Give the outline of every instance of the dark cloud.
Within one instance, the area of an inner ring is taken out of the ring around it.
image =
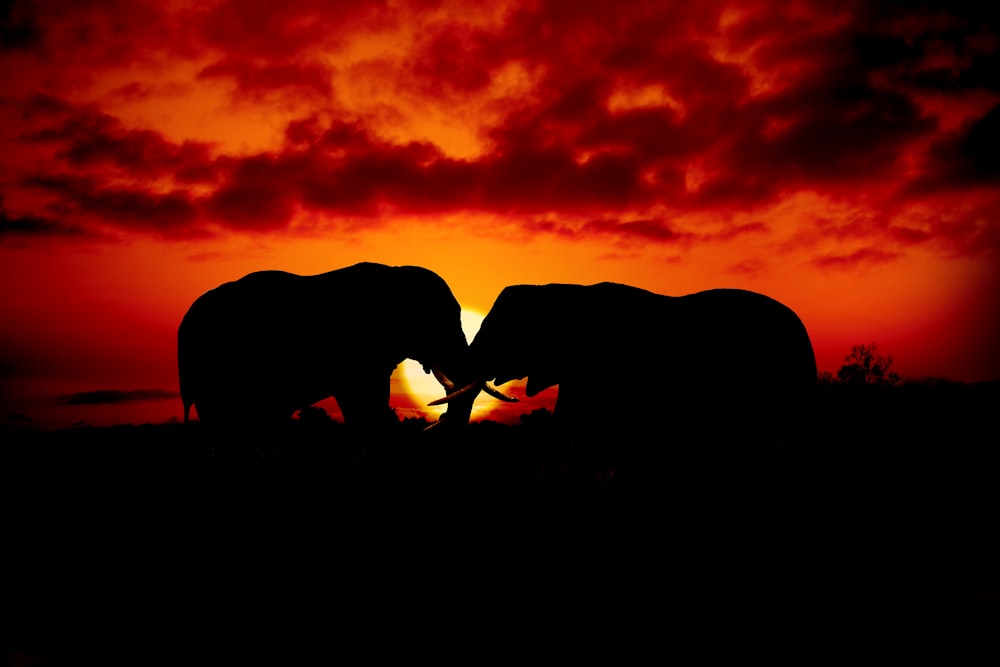
[[[976,203],[974,195],[963,207],[960,214],[943,215],[934,218],[929,227],[929,236],[946,251],[956,255],[1000,258],[1000,202],[995,194],[983,203]]]
[[[339,0],[308,0],[293,3],[226,0],[182,6],[150,0],[99,0],[78,3],[49,0],[34,2],[17,1],[0,4],[0,55],[14,50],[34,54],[42,63],[58,63],[59,67],[45,72],[53,89],[76,86],[102,71],[140,62],[154,62],[165,57],[174,60],[194,60],[209,52],[225,54],[211,75],[233,77],[244,91],[259,83],[272,90],[281,75],[293,73],[287,63],[301,63],[301,54],[318,49],[335,50],[345,36],[366,26],[391,23],[396,13],[384,2],[346,3]],[[322,69],[303,62],[303,72]]]
[[[738,182],[747,177],[749,183],[764,177],[775,184],[774,191],[852,184],[862,186],[875,180],[896,178],[905,149],[910,142],[929,136],[935,124],[922,116],[912,102],[902,95],[873,90],[861,84],[848,83],[843,87],[790,91],[754,106],[723,162],[728,170],[727,177]]]
[[[893,225],[889,230],[893,238],[898,242],[904,245],[918,245],[927,242],[932,236],[931,232],[926,230],[903,225]]]
[[[583,161],[578,159],[570,146],[548,148],[534,148],[520,147],[486,158],[473,167],[480,195],[474,203],[474,207],[503,212],[527,212],[556,211],[579,212],[613,210],[646,205],[654,201],[654,194],[640,179],[640,162],[630,152],[608,152],[596,154]]]
[[[190,185],[211,183],[218,179],[220,166],[208,144],[197,142],[172,142],[154,130],[126,128],[120,120],[89,105],[77,105],[52,96],[34,96],[22,105],[22,115],[28,127],[21,139],[29,143],[54,146],[54,158],[62,165],[61,169],[36,173],[23,177],[23,184],[49,195],[44,211],[18,224],[67,233],[110,226],[126,230],[170,236],[187,236],[196,232],[203,219],[200,198],[189,189]],[[67,224],[43,224],[53,215]]]
[[[12,412],[4,415],[2,419],[3,423],[10,425],[17,425],[22,426],[31,424],[34,421],[28,416],[19,412]]]
[[[244,2],[240,0],[224,0],[189,16],[192,26],[206,45],[229,54],[268,61],[286,61],[309,49],[324,45],[334,46],[348,33],[372,22],[391,21],[392,16],[382,15],[388,3],[383,0],[359,3],[345,2],[338,0],[306,0],[294,2]]]
[[[758,274],[767,268],[767,262],[759,258],[753,258],[740,261],[730,266],[728,270],[731,274],[753,276]]]
[[[692,240],[692,234],[677,232],[663,221],[654,219],[622,221],[610,220],[594,220],[587,223],[581,228],[580,233],[588,235],[593,234],[619,237],[661,243],[674,243]]]
[[[27,9],[24,4],[10,0],[4,0],[0,5],[0,52],[32,49],[41,43],[43,34],[41,27]]]
[[[46,217],[33,215],[17,216],[10,216],[5,209],[3,197],[0,195],[0,241],[12,238],[16,239],[46,237],[78,237],[91,236],[89,232],[79,227],[66,224],[58,220]]]
[[[65,219],[83,218],[94,224],[110,224],[140,232],[161,234],[169,236],[184,235],[197,223],[199,216],[198,202],[185,190],[173,190],[161,193],[138,186],[132,187],[109,185],[93,178],[72,176],[63,174],[39,174],[26,179],[25,184],[56,196],[55,201],[49,204],[49,208],[56,211]]]
[[[240,90],[250,94],[258,94],[285,89],[318,93],[321,97],[329,97],[332,92],[331,81],[331,73],[329,69],[317,63],[275,62],[258,62],[228,58],[217,62],[201,70],[198,75],[199,79],[226,77],[233,79]]]
[[[272,156],[263,154],[234,160],[221,187],[212,194],[207,203],[207,211],[212,218],[232,228],[264,230],[284,227],[291,219],[298,199],[297,184],[301,182],[305,169],[303,162],[290,157]]]
[[[960,1],[920,1],[880,0],[859,5],[855,43],[858,53],[864,57],[861,63],[868,69],[880,70],[884,68],[894,79],[923,88],[951,93],[960,90],[984,88],[1000,92],[1000,60],[996,40],[1000,32],[1000,13],[992,3]]]
[[[967,131],[962,135],[957,143],[958,158],[962,163],[958,168],[963,171],[967,171],[969,178],[974,181],[988,180],[994,182],[1000,181],[1000,104],[992,108],[982,117],[970,125]]]
[[[924,171],[907,184],[901,193],[901,198],[918,198],[923,194],[939,195],[944,192],[960,192],[983,187],[997,188],[1000,184],[1000,104],[992,108],[980,118],[970,123],[958,132],[939,135],[931,144],[928,154],[927,166]]]
[[[49,209],[65,219],[82,214],[122,228],[176,236],[191,233],[208,221],[244,231],[285,229],[299,208],[336,216],[377,216],[383,207],[419,214],[464,210],[533,215],[550,211],[597,218],[572,232],[669,243],[680,241],[676,231],[655,221],[609,222],[622,216],[604,214],[643,209],[658,204],[689,210],[744,209],[774,200],[782,191],[813,187],[839,187],[887,177],[893,171],[907,133],[918,134],[927,130],[905,99],[877,106],[863,102],[847,117],[827,111],[818,100],[798,107],[815,109],[811,117],[804,111],[798,123],[770,137],[754,133],[774,109],[793,108],[794,102],[776,97],[767,104],[749,105],[742,123],[732,122],[724,147],[683,145],[678,154],[686,156],[710,149],[723,157],[708,180],[688,192],[679,161],[661,139],[659,152],[639,135],[623,133],[590,152],[553,140],[536,143],[519,132],[528,125],[515,123],[498,133],[495,151],[472,161],[447,157],[436,146],[421,142],[395,143],[375,138],[360,123],[311,116],[288,123],[282,149],[239,157],[212,157],[204,145],[177,145],[152,132],[129,132],[111,117],[77,113],[32,135],[30,140],[57,142],[64,161],[82,174],[95,165],[171,177],[176,183],[195,180],[190,174],[200,174],[218,184],[211,193],[196,196],[188,189],[120,185],[97,175],[38,174],[27,182],[57,197]],[[974,141],[952,141],[953,161],[962,160],[988,173],[991,151],[963,155],[957,146],[979,146]],[[764,230],[762,222],[703,236],[722,239]],[[893,231],[899,241],[911,244],[928,240],[902,226]],[[53,100],[36,100],[33,106],[54,116],[66,110]],[[863,92],[840,94],[844,100],[865,99]],[[673,129],[677,121],[663,114],[661,126]],[[611,114],[605,110],[599,123],[613,126]],[[978,132],[989,140],[989,118]]]
[[[28,141],[53,143],[59,147],[56,155],[75,167],[113,167],[131,175],[156,176],[168,174],[183,182],[211,181],[215,177],[209,144],[195,142],[172,143],[159,132],[146,129],[129,129],[124,127],[120,120],[89,106],[73,105],[53,97],[37,96],[25,105],[24,115],[29,118],[39,116],[44,118],[39,127],[25,136]]]
[[[897,253],[876,248],[863,248],[848,254],[832,254],[814,258],[811,263],[818,268],[823,269],[850,270],[860,266],[865,266],[893,261],[899,255]]]
[[[65,118],[80,107],[58,97],[47,94],[36,94],[27,99],[21,106],[23,119],[28,120],[36,118]]]
[[[0,239],[7,237],[25,237],[58,236],[78,237],[88,235],[83,229],[73,226],[67,226],[54,220],[41,217],[29,216],[14,218],[9,217],[4,213],[0,213]]]
[[[694,240],[695,236],[688,232],[681,232],[671,227],[666,221],[659,219],[629,219],[602,218],[588,220],[581,224],[576,225],[545,219],[526,220],[521,223],[523,228],[532,235],[544,233],[575,239],[582,239],[596,237],[619,240],[627,243],[638,242],[652,242],[662,244],[685,244]]]
[[[746,235],[766,234],[770,231],[768,227],[764,222],[759,222],[741,223],[729,223],[722,231],[715,235],[716,238],[727,241]]]
[[[265,151],[227,155],[204,143],[172,141],[154,129],[130,127],[100,109],[40,95],[23,103],[24,140],[53,147],[60,165],[28,180],[53,198],[37,211],[24,212],[22,226],[42,229],[47,218],[87,221],[177,237],[212,224],[249,231],[285,229],[300,211],[339,217],[377,217],[386,211],[421,214],[474,210],[540,219],[550,212],[589,222],[580,227],[554,223],[553,230],[676,244],[679,232],[650,211],[716,213],[725,221],[733,211],[760,211],[802,190],[895,211],[930,197],[962,219],[962,202],[941,202],[944,192],[994,186],[1000,175],[997,107],[947,135],[917,94],[996,91],[1000,37],[994,13],[964,2],[807,4],[629,3],[602,1],[520,3],[486,21],[459,12],[428,19],[417,6],[308,0],[300,3],[218,2],[166,16],[156,4],[70,8],[59,18],[47,4],[6,12],[5,26],[46,26],[45,48],[53,51],[56,34],[83,49],[83,62],[91,64],[154,33],[161,18],[166,34],[132,50],[216,54],[199,78],[233,80],[239,95],[325,100],[319,109],[287,124],[284,145]],[[407,16],[421,16],[412,42],[402,43],[399,62],[387,62],[385,89],[423,99],[474,100],[492,90],[497,73],[509,64],[531,73],[532,89],[511,99],[489,100],[483,154],[459,160],[429,142],[389,139],[360,115],[333,108],[335,66],[314,56],[319,52],[337,53],[348,37],[365,31],[396,30]],[[993,236],[972,218],[962,224],[913,226],[885,215],[877,226],[852,229],[853,237],[905,245],[939,242],[961,249]],[[684,241],[725,239],[766,229],[762,223],[687,237]],[[820,260],[830,266],[853,261],[849,255]],[[977,203],[980,210],[993,210],[997,197]],[[146,88],[136,87],[116,95],[146,95]],[[880,254],[858,255],[878,262]]]
[[[568,18],[559,39],[576,30],[589,49],[572,51],[575,70],[553,65],[542,87],[551,93],[492,129],[490,137],[499,155],[496,186],[503,200],[517,202],[517,195],[502,184],[510,178],[502,166],[511,163],[516,189],[526,194],[536,190],[521,184],[563,182],[576,188],[576,201],[588,198],[608,208],[642,207],[654,202],[688,209],[745,208],[768,203],[787,191],[824,184],[865,183],[893,173],[906,143],[926,136],[934,127],[904,95],[872,87],[850,46],[848,27],[836,27],[831,18],[820,15],[814,19],[821,29],[782,17],[781,12],[751,13],[728,34],[735,46],[755,45],[756,67],[779,78],[778,89],[752,98],[753,72],[738,63],[720,61],[706,40],[692,39],[677,25],[671,25],[679,39],[667,40],[644,24],[661,24],[670,11],[655,17],[641,13],[609,17],[612,7],[597,3],[589,19]],[[671,98],[616,109],[609,103],[622,81],[629,81],[633,92],[650,86]],[[695,190],[686,191],[683,174],[693,161],[708,159],[710,170]],[[531,36],[556,19],[522,14],[514,24]],[[595,31],[606,19],[631,37],[625,50],[615,37],[596,37]],[[566,55],[548,43],[534,54],[548,66]],[[596,164],[569,161],[580,153],[593,153],[608,162],[608,170],[593,170]]]
[[[408,212],[433,212],[476,205],[476,192],[481,185],[480,167],[474,163],[447,158],[434,145],[418,142],[396,144],[376,140],[359,125],[338,121],[325,125],[311,118],[289,124],[286,133],[288,143],[283,150],[227,160],[223,184],[208,200],[208,212],[229,226],[250,228],[277,228],[286,224],[298,206],[325,213],[356,216],[375,216],[383,204]]]
[[[421,57],[413,62],[413,74],[438,89],[444,87],[455,93],[473,93],[486,87],[492,82],[492,70],[503,60],[504,52],[498,43],[497,35],[481,30],[470,29],[462,25],[445,24],[425,37],[426,41],[420,46]]]
[[[56,397],[60,403],[79,405],[113,404],[129,402],[144,402],[176,399],[180,397],[179,392],[159,389],[131,390],[110,390],[97,390]]]
[[[32,53],[47,62],[59,63],[59,70],[52,73],[60,82],[70,84],[92,75],[96,68],[110,68],[148,58],[158,52],[169,51],[190,53],[185,36],[189,29],[176,13],[170,12],[161,3],[125,0],[100,0],[76,3],[57,0],[15,1],[11,5],[11,15],[15,22],[13,29],[21,49]]]

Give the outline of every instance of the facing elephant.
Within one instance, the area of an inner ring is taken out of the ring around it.
[[[389,406],[389,379],[396,366],[407,358],[419,361],[427,372],[433,371],[446,390],[452,387],[449,378],[466,379],[464,368],[468,346],[461,325],[459,304],[443,279],[425,268],[410,266],[393,267],[371,263],[363,263],[317,275],[304,276],[278,271],[255,272],[206,292],[194,302],[182,320],[178,333],[178,367],[185,422],[193,405],[202,423],[235,426],[271,424],[289,419],[296,411],[332,396],[336,399],[347,424],[360,432],[379,431],[396,420]],[[450,423],[468,422],[472,397],[451,404],[448,413]]]
[[[532,396],[553,385],[559,385],[554,414],[573,439],[608,442],[656,438],[692,441],[716,437],[764,436],[764,429],[787,426],[795,417],[793,404],[816,384],[816,362],[806,327],[792,310],[765,295],[736,289],[716,289],[678,297],[665,296],[622,284],[604,283],[589,286],[560,284],[511,286],[504,289],[485,318],[469,350],[470,370],[479,381],[493,380],[496,384],[527,377],[526,394]],[[461,389],[450,396],[465,396]]]

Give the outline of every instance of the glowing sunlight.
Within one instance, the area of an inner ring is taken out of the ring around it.
[[[412,359],[407,359],[398,367],[397,371],[401,376],[403,386],[408,395],[419,405],[429,418],[436,419],[447,410],[447,406],[427,406],[428,403],[443,396],[445,391],[432,374],[424,372],[420,364]],[[467,341],[471,342],[478,331],[484,318],[483,314],[475,310],[463,309],[461,316],[462,325]],[[473,405],[472,418],[481,418],[492,410],[498,401],[482,394]]]

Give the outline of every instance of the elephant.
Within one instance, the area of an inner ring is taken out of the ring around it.
[[[182,319],[178,332],[178,368],[185,423],[193,405],[202,424],[257,427],[287,421],[297,411],[329,397],[335,397],[346,423],[356,433],[377,433],[398,421],[389,406],[390,374],[407,357],[418,361],[441,382],[445,392],[454,386],[448,377],[466,379],[464,367],[468,346],[460,320],[461,307],[445,281],[431,270],[415,266],[390,266],[366,262],[316,275],[303,276],[281,271],[259,271],[211,289],[196,299]],[[445,414],[451,423],[467,423],[473,397],[454,402]]]
[[[491,380],[497,385],[527,377],[525,392],[529,398],[552,386],[559,385],[552,416],[571,442],[592,444],[626,458],[639,453],[641,443],[665,437],[693,448],[701,443],[767,438],[791,432],[803,402],[818,380],[814,350],[804,324],[792,309],[765,295],[740,289],[712,289],[682,296],[666,296],[624,284],[606,282],[592,285],[554,284],[508,286],[499,295],[470,346],[468,364],[474,380],[433,403],[439,404],[477,394],[484,381]]]

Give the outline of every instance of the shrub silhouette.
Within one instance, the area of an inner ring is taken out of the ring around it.
[[[853,346],[850,353],[844,358],[845,362],[837,372],[837,378],[841,383],[852,386],[866,385],[879,386],[893,386],[899,383],[900,379],[899,375],[890,369],[894,359],[890,356],[884,356],[879,353],[877,344],[873,342],[869,345],[859,344]]]

